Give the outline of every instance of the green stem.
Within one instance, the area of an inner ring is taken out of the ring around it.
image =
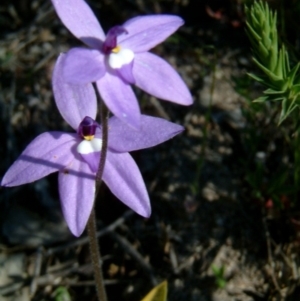
[[[94,271],[94,275],[98,301],[107,301],[107,298],[104,283],[103,275],[101,266],[102,262],[101,258],[100,251],[97,239],[96,218],[94,207],[89,218],[87,226],[89,239],[91,258]],[[102,136],[102,144],[100,160],[98,170],[96,176],[96,189],[94,205],[101,185],[104,168],[106,159],[108,138],[108,111],[105,105],[102,100],[101,105],[101,114]]]

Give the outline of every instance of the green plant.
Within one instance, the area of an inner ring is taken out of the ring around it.
[[[292,68],[288,52],[283,44],[279,42],[277,27],[277,14],[270,9],[267,2],[257,1],[249,8],[245,7],[247,32],[249,38],[252,45],[253,55],[253,60],[256,65],[261,71],[262,75],[249,74],[253,79],[262,84],[268,89],[263,92],[264,95],[254,100],[257,102],[267,102],[265,101],[281,102],[281,111],[279,119],[279,124],[283,122],[300,104],[300,91],[299,63],[295,64]]]

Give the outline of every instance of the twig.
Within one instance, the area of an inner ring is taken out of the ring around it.
[[[298,274],[296,265],[294,261],[290,260],[290,258],[285,254],[280,245],[278,246],[272,238],[271,240],[271,244],[275,247],[276,247],[287,266],[290,268],[293,275],[293,280],[298,280],[299,277]],[[292,256],[291,256],[292,258],[294,257]]]
[[[43,248],[41,247],[39,247],[37,251],[35,263],[34,274],[33,278],[31,282],[30,289],[30,296],[32,297],[34,296],[37,289],[37,281],[36,281],[39,276],[40,276],[42,263],[43,255]]]
[[[153,286],[157,284],[157,280],[155,279],[154,274],[152,268],[145,260],[139,252],[129,243],[127,239],[114,232],[111,232],[110,235],[113,239],[119,243],[132,258],[133,259],[138,262],[138,263],[142,269],[149,278]]]
[[[78,272],[79,269],[83,267],[79,267],[77,263],[74,263],[73,265],[65,269],[55,273],[48,273],[37,278],[36,281],[37,285],[45,285],[49,284],[54,285],[60,283],[61,283],[61,279],[74,272]]]
[[[262,219],[265,235],[267,247],[268,256],[268,260],[270,267],[270,268],[269,272],[274,285],[280,296],[281,298],[282,296],[281,291],[277,280],[275,274],[274,267],[275,265],[272,253],[271,244],[271,237],[268,228],[266,218],[266,214],[264,208],[262,208]]]
[[[64,262],[59,262],[51,266],[47,266],[46,271],[46,273],[54,273],[58,272],[75,265],[77,262],[77,260],[76,259],[72,259]]]
[[[22,288],[25,282],[25,280],[21,279],[23,280],[13,282],[13,283],[6,285],[2,287],[0,287],[0,296],[13,293],[13,292],[17,291]]]
[[[57,49],[53,50],[46,56],[35,65],[33,69],[33,72],[36,72],[47,64],[51,59],[57,55],[57,50],[55,50]]]
[[[46,251],[44,255],[49,256],[58,253],[66,249],[69,249],[74,248],[81,245],[86,244],[90,241],[88,237],[83,237],[56,247],[51,248]],[[108,226],[103,229],[99,231],[97,231],[97,238],[99,238],[111,232],[112,232],[118,227],[123,224],[126,220],[127,219],[133,215],[134,213],[133,211],[127,210],[123,215]]]
[[[41,286],[45,286],[49,285],[54,286],[59,286],[63,285],[72,286],[95,286],[95,281],[79,281],[64,279],[65,277],[73,272],[77,272],[91,266],[91,264],[86,265],[82,266],[78,266],[78,264],[74,264],[74,265],[63,270],[55,273],[48,273],[44,275],[39,276],[30,280],[30,278],[23,278],[19,280],[5,286],[0,287],[0,296],[3,295],[11,294],[21,289],[25,285],[29,282],[35,282],[36,287]],[[119,280],[104,280],[104,285],[111,285],[116,284],[120,282]]]
[[[190,268],[194,263],[196,259],[197,254],[193,254],[190,256],[183,262],[178,266],[177,271],[178,275],[182,270],[186,270],[190,269]]]
[[[150,101],[152,104],[156,109],[161,117],[167,120],[171,120],[170,116],[168,114],[159,101],[154,97],[150,97]]]
[[[71,286],[75,287],[86,286],[95,286],[95,281],[78,281],[64,280],[58,283],[48,283],[46,282],[41,285],[46,286],[51,285],[54,286]],[[104,280],[104,284],[107,285],[114,285],[119,283],[121,281],[115,280]]]
[[[170,259],[172,267],[174,274],[178,274],[179,273],[178,268],[178,263],[177,256],[175,252],[175,249],[172,243],[170,243],[170,247],[169,251]]]

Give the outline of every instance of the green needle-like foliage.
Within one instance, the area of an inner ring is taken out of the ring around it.
[[[248,74],[254,79],[269,88],[264,91],[264,95],[255,100],[256,102],[275,101],[282,101],[282,108],[279,121],[280,124],[296,107],[300,105],[300,89],[297,78],[299,63],[295,65],[291,70],[290,65],[289,56],[284,44],[279,47],[277,27],[277,16],[276,12],[272,12],[269,7],[267,2],[257,1],[250,8],[246,7],[246,17],[247,33],[251,42],[253,51],[253,60],[263,74],[261,77],[253,74]]]

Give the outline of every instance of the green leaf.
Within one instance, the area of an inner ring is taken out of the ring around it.
[[[220,268],[215,265],[212,265],[212,270],[216,279],[216,283],[219,288],[224,288],[226,285],[226,280],[224,275],[225,269],[225,268],[226,267],[222,266]]]
[[[290,71],[290,64],[289,55],[285,48],[284,43],[282,47],[284,47],[285,55],[285,62],[286,60],[285,64],[286,68],[286,72],[285,77]]]
[[[257,34],[249,22],[246,22],[247,28],[248,31],[250,31],[246,33],[250,36],[252,35],[255,40],[260,41],[261,41],[261,37]]]
[[[282,97],[270,98],[268,99],[271,101],[282,101],[287,98],[284,96],[280,96]]]
[[[267,101],[280,101],[285,99],[286,97],[284,93],[285,92],[280,91],[276,91],[272,89],[268,89],[263,92],[266,95],[258,97],[257,99],[253,100],[253,102],[257,103],[261,103]]]
[[[254,28],[256,29],[260,27],[260,22],[257,18],[255,14],[255,10],[253,9],[250,14],[250,20],[253,24]]]
[[[300,93],[300,84],[295,84],[297,85],[293,85],[291,89],[293,94],[296,95],[299,93]]]
[[[265,42],[264,44],[261,40],[258,44],[258,48],[259,54],[265,58],[269,56],[269,52],[265,45]]]
[[[283,90],[287,87],[285,79],[290,70],[288,54],[283,45],[279,51],[278,40],[278,35],[276,23],[277,23],[277,13],[272,11],[266,1],[255,1],[253,5],[248,9],[246,11],[246,19],[247,33],[251,42],[254,56],[253,60],[258,67],[266,76],[261,82],[268,87]]]
[[[278,58],[276,66],[274,70],[274,72],[278,77],[283,78],[284,68],[285,70],[284,65],[284,56],[283,49],[280,49]]]
[[[278,76],[269,70],[264,66],[255,58],[253,58],[253,60],[256,64],[270,79],[275,82],[280,82],[278,81],[282,80],[282,78]]]
[[[257,76],[251,73],[247,73],[248,75],[249,76],[258,82],[264,85],[268,86],[268,84],[265,79]]]
[[[294,111],[298,105],[296,101],[297,100],[296,98],[291,101],[290,99],[284,98],[282,104],[282,108],[278,123],[279,125]]]
[[[276,90],[269,88],[271,89],[268,89],[262,92],[265,94],[270,95],[275,95],[282,94],[286,91],[280,91]]]
[[[269,69],[272,71],[274,71],[275,68],[277,63],[278,55],[278,49],[277,40],[275,39],[273,39],[272,44],[270,48],[270,52],[269,57],[270,60],[269,65]]]
[[[255,103],[262,103],[267,101],[268,99],[269,101],[269,97],[267,96],[263,96],[259,97],[252,101]]]
[[[299,68],[300,64],[300,63],[297,63],[292,69],[289,73],[287,77],[288,77],[288,87],[292,87],[293,83],[294,83],[295,77]]]
[[[152,289],[141,301],[166,301],[167,299],[167,281],[165,281],[163,282]]]
[[[61,286],[59,287],[54,291],[54,295],[55,301],[71,301],[71,297],[67,289],[67,288]]]

